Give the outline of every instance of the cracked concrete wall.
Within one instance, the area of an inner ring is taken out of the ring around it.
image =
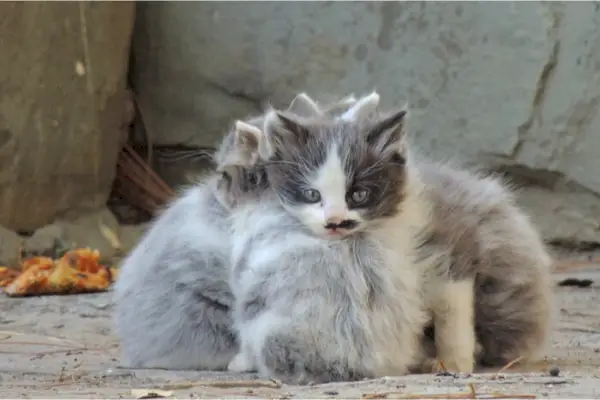
[[[564,3],[503,2],[493,3],[318,2],[272,3],[140,3],[134,43],[135,57],[134,81],[144,103],[156,144],[213,145],[234,119],[258,110],[266,100],[282,105],[301,89],[321,99],[351,92],[361,93],[377,88],[388,106],[409,102],[413,110],[411,124],[414,142],[426,153],[438,159],[457,158],[468,164],[481,164],[492,170],[503,172],[521,187],[519,201],[528,209],[548,240],[567,242],[600,242],[600,27],[600,4],[592,2]]]
[[[128,63],[135,12],[135,3],[126,1],[118,2],[12,2],[0,2],[0,225],[14,231],[31,232],[58,219],[104,208],[110,193],[116,170],[116,163],[123,139],[127,135],[129,120],[127,113],[128,95],[126,88]],[[0,228],[0,256],[8,241]]]

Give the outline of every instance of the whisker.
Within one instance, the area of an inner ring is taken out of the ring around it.
[[[278,160],[268,160],[263,162],[263,165],[267,166],[274,165],[289,165],[298,167],[301,166],[299,163],[294,162],[290,161]]]

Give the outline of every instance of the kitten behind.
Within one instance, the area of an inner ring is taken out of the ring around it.
[[[231,182],[243,189],[231,196],[222,197],[218,185],[221,180],[221,173],[215,173],[202,182],[184,191],[181,196],[173,201],[154,222],[149,230],[123,262],[120,276],[114,287],[116,304],[115,329],[121,341],[123,365],[134,368],[197,369],[224,369],[239,350],[230,312],[234,300],[228,282],[230,252],[229,209],[237,200],[237,196],[243,196],[259,182],[253,174],[239,174],[242,170],[229,170]],[[232,131],[224,138],[216,157],[217,164],[235,161],[241,163],[248,161],[237,158],[239,154],[232,153]],[[315,112],[321,114],[318,106],[306,94],[294,99],[290,112],[296,109],[305,115]],[[249,122],[260,123],[259,117]]]
[[[431,223],[423,228],[416,257],[424,262],[428,262],[426,292],[433,312],[436,355],[443,360],[449,369],[468,372],[472,369],[474,353],[478,364],[500,367],[522,356],[522,362],[533,362],[541,359],[551,331],[553,292],[550,275],[552,262],[539,235],[527,216],[517,207],[513,195],[498,180],[491,177],[458,169],[446,164],[423,162],[419,163],[419,172],[425,188],[421,196],[423,201],[431,205]],[[459,327],[456,321],[466,321]]]

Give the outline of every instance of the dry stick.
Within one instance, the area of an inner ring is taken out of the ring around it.
[[[174,194],[172,188],[167,185],[149,166],[139,155],[136,151],[131,148],[128,144],[125,144],[124,148],[127,152],[131,156],[133,160],[140,164],[147,174],[157,181],[155,182],[167,193],[171,195]]]
[[[147,162],[150,166],[152,162],[152,156],[153,146],[152,135],[147,125],[147,120],[144,113],[142,109],[141,103],[136,95],[132,92],[133,95],[132,98],[134,106],[137,111],[139,115],[139,119],[142,124],[142,129],[144,130],[146,138],[146,146],[148,153],[148,158]]]
[[[515,359],[509,362],[501,368],[494,374],[490,377],[491,380],[495,380],[498,379],[501,373],[505,372],[524,358],[523,356],[520,356]]]
[[[135,186],[131,180],[121,174],[118,181],[121,186],[119,191],[123,197],[127,198],[131,203],[147,211],[152,213],[155,209],[156,203],[148,196],[144,196],[140,194],[141,190],[126,190],[125,187]]]
[[[148,181],[143,175],[149,176],[146,172],[148,171],[147,166],[139,165],[134,158],[137,155],[138,161],[142,161],[136,153],[133,158],[130,153],[123,151],[118,162],[119,169],[119,178],[127,178],[135,184],[132,186],[140,189],[140,196],[135,196],[136,198],[131,200],[141,200],[150,197],[156,204],[152,204],[153,209],[145,209],[150,212],[154,212],[157,205],[164,205],[169,199],[173,197],[173,191],[160,178],[156,178],[154,182],[150,186]],[[132,196],[127,196],[127,194],[131,195],[130,190],[126,190],[126,197],[134,197]],[[131,185],[123,185],[123,189],[130,186]],[[169,191],[164,190],[165,186]]]
[[[439,372],[446,373],[448,372],[447,368],[446,368],[443,360],[438,360],[438,368]]]
[[[219,388],[270,388],[277,389],[281,388],[281,382],[273,380],[224,380],[220,381],[194,381],[161,385],[161,390],[168,390],[187,389],[199,386],[205,386]]]
[[[511,361],[501,368],[496,374],[496,375],[504,372],[511,368],[511,367],[519,362],[525,357],[521,356],[520,356],[515,359]]]
[[[131,179],[134,180],[137,185],[142,188],[156,196],[157,193],[161,194],[161,188],[154,185],[148,185],[148,180],[142,175],[146,172],[143,167],[138,165],[127,152],[122,152],[121,156],[119,157],[118,164],[121,168],[121,172]]]
[[[119,170],[119,174],[121,178],[125,178],[129,181],[133,183],[133,188],[137,188],[144,189],[147,197],[154,197],[153,188],[147,186],[149,185],[144,185],[143,179],[139,177],[134,168],[132,168],[132,165],[123,155],[118,162]],[[130,194],[130,190],[125,190],[126,194]],[[123,189],[127,188],[128,185],[123,185]]]
[[[73,345],[66,344],[62,343],[47,343],[43,342],[27,341],[11,341],[7,343],[2,343],[2,341],[0,341],[0,345],[2,344],[21,345],[25,345],[46,346],[51,346],[58,347],[73,348]]]
[[[129,164],[120,161],[118,165],[121,166],[120,175],[127,178],[134,183],[134,185],[144,189],[146,191],[145,195],[151,195],[148,197],[158,197],[152,187],[147,186],[142,178],[141,178],[135,173],[135,169],[130,168]]]
[[[76,349],[71,349],[53,350],[36,352],[18,351],[14,351],[10,350],[6,351],[0,350],[0,354],[21,354],[26,355],[24,354],[35,356],[42,356],[54,354],[73,352],[93,351],[100,352],[105,352],[105,349],[89,348],[74,348]]]
[[[477,398],[477,396],[474,384],[473,383],[469,383],[468,385],[472,400]]]
[[[555,262],[553,272],[556,273],[568,272],[569,270],[574,269],[585,266],[590,267],[594,267],[598,268],[600,265],[600,257],[595,257],[590,260],[569,260],[559,261]]]
[[[446,394],[405,394],[398,392],[393,392],[369,394],[363,395],[360,399],[383,399],[381,398],[390,399],[535,399],[536,395],[520,394],[482,394],[478,397],[473,397],[473,393],[469,391],[469,392]]]
[[[142,195],[142,190],[138,190],[138,195],[133,194],[134,190],[123,190],[124,196],[130,198],[130,200],[147,211],[151,212],[155,211],[156,206],[161,203],[164,204],[164,202],[168,200],[168,196],[155,193],[148,185],[144,186],[143,180],[133,171],[122,162],[119,162],[120,170],[120,182],[124,178],[128,181],[132,182],[134,187],[138,187],[146,191],[145,195]],[[131,185],[123,184],[123,189]]]
[[[66,386],[76,384],[78,380],[82,380],[80,379],[86,376],[79,376],[77,380],[73,375],[71,381],[56,382],[50,383],[43,385],[38,386],[38,387],[46,389],[51,388],[62,386]],[[88,385],[96,383],[97,384],[102,382],[98,379],[93,380],[93,379],[86,382]]]
[[[81,343],[71,339],[51,336],[44,336],[45,339],[58,341],[69,342],[72,346],[81,347],[87,347]],[[13,336],[21,336],[29,334],[25,333],[13,331],[0,331],[0,334],[9,335],[9,336],[0,340],[5,340]],[[42,345],[48,343],[42,342],[35,342],[37,341],[25,342],[21,341],[20,343],[33,344],[38,344]],[[60,345],[67,346],[66,342],[61,344],[55,344]],[[10,343],[15,343],[14,341]]]

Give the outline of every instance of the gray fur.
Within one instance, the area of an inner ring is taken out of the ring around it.
[[[208,188],[211,181],[189,189],[162,214],[123,263],[120,276],[115,286],[116,314],[116,330],[121,342],[123,366],[137,368],[194,369],[224,369],[238,350],[229,310],[233,303],[233,297],[227,282],[227,263],[229,259],[227,216],[227,211]]]
[[[258,201],[241,207],[234,213],[234,271],[232,285],[236,294],[235,319],[245,351],[252,355],[259,371],[265,376],[292,383],[324,382],[403,374],[413,361],[414,350],[425,320],[420,307],[415,274],[411,270],[393,271],[386,256],[391,250],[376,237],[365,234],[337,241],[330,241],[315,237],[296,219],[283,209],[276,198],[263,197]]]
[[[516,205],[513,196],[508,189],[495,178],[454,168],[447,164],[437,164],[421,161],[416,164],[424,189],[419,197],[430,206],[430,223],[425,226],[417,238],[420,243],[415,254],[418,263],[427,264],[427,286],[429,293],[439,290],[439,285],[447,282],[474,279],[475,302],[474,325],[477,342],[480,348],[476,353],[476,359],[481,364],[491,366],[501,366],[522,356],[525,361],[535,361],[541,357],[547,343],[550,331],[552,301],[551,270],[551,259],[539,235],[528,218]]]
[[[403,374],[414,361],[426,318],[421,302],[419,274],[396,243],[395,226],[404,222],[397,212],[403,206],[414,207],[413,198],[402,195],[406,179],[401,154],[394,150],[401,137],[401,117],[349,121],[318,118],[303,120],[273,111],[265,120],[265,132],[272,154],[265,167],[272,191],[265,192],[256,200],[243,199],[233,213],[232,278],[231,285],[236,295],[234,319],[240,334],[242,350],[229,368],[237,370],[255,365],[263,375],[292,383],[323,382]],[[336,151],[350,188],[355,180],[377,193],[360,212],[366,222],[340,240],[331,240],[315,235],[312,225],[294,211],[298,204],[296,185],[310,185],[315,173],[332,154]],[[399,184],[381,185],[382,179],[395,182]]]
[[[243,164],[246,160],[231,152],[239,143],[235,142],[235,129],[225,136],[215,158],[219,170],[205,181],[188,189],[168,206],[122,264],[120,277],[115,285],[116,312],[115,317],[115,330],[121,341],[122,365],[137,368],[192,369],[224,369],[239,350],[230,312],[234,297],[229,286],[230,238],[229,210],[239,197],[250,196],[254,190],[267,190],[260,172],[238,165],[225,169],[219,168],[226,163]],[[303,102],[311,99],[305,96],[289,108],[292,113],[297,108],[304,114],[308,108],[302,108]],[[259,127],[263,120],[261,115],[247,122]]]

